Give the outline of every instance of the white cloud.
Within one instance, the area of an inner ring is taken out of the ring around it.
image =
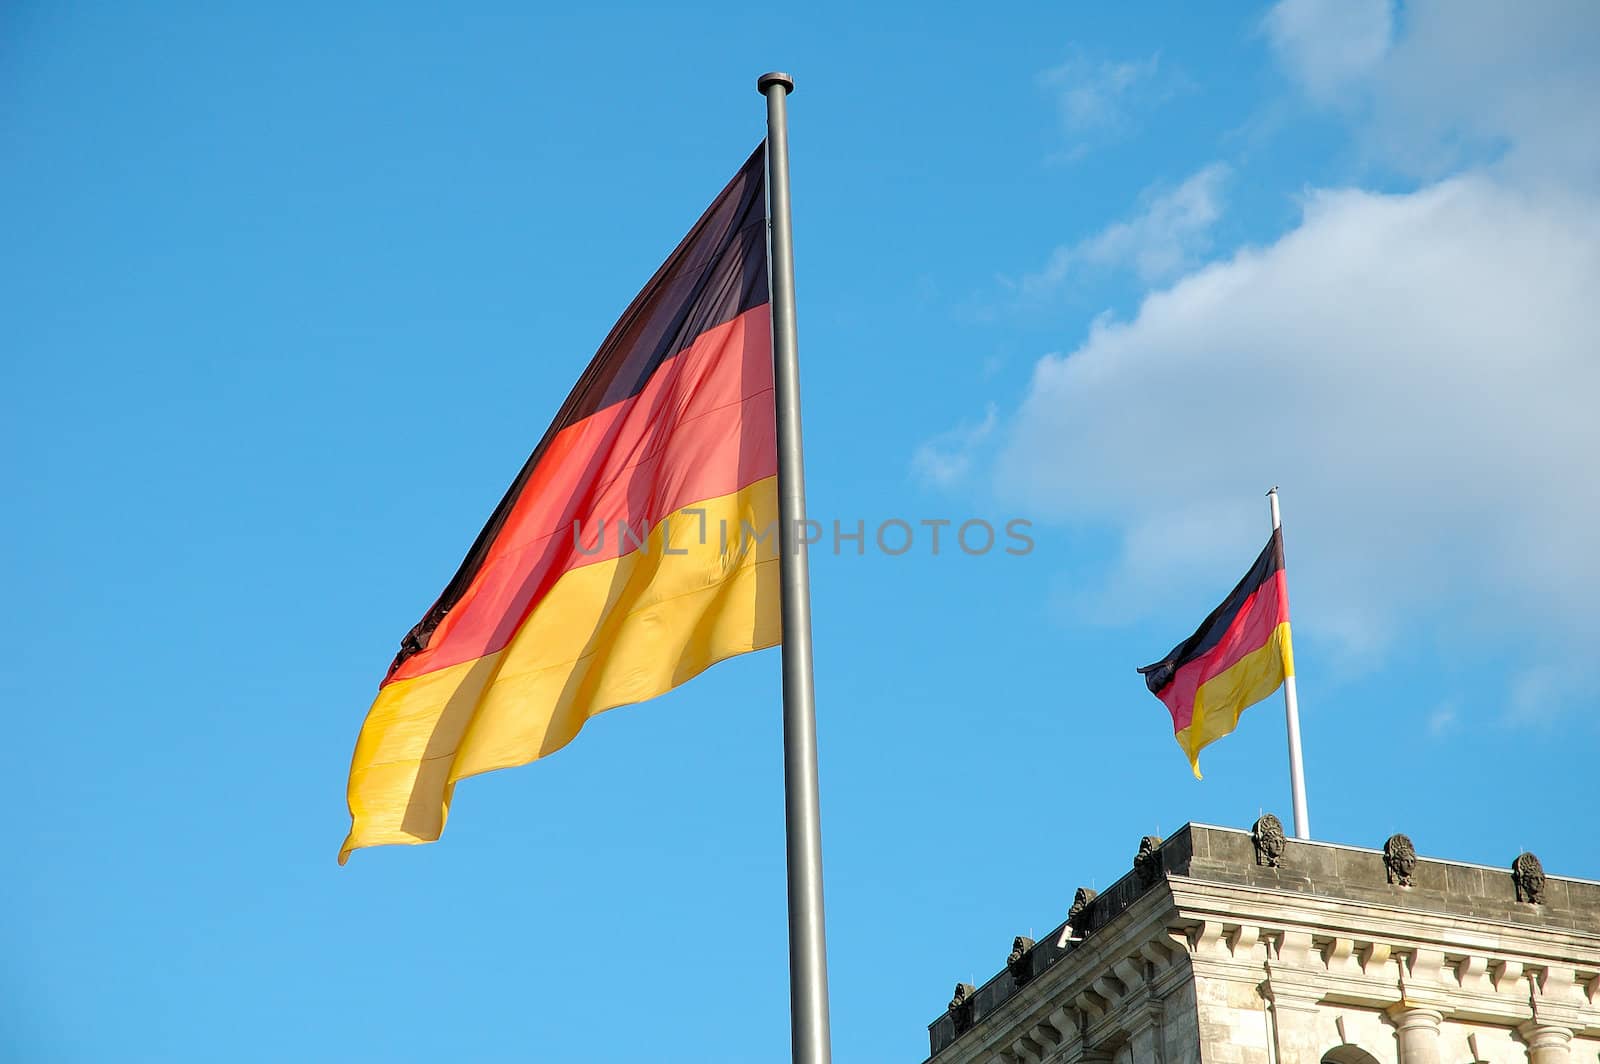
[[[1282,0],[1267,13],[1262,24],[1278,63],[1311,100],[1363,119],[1358,137],[1375,158],[1418,176],[1438,177],[1462,165],[1501,157],[1524,181],[1552,171],[1600,178],[1600,123],[1594,106],[1600,87],[1600,6],[1589,0],[1546,0],[1528,5],[1495,0],[1410,0],[1403,6],[1398,34],[1391,0]]]
[[[1502,159],[1501,169],[1521,182],[1542,182],[1554,175],[1594,182],[1600,175],[1600,6],[1589,0],[1542,0],[1538,3],[1512,4],[1497,0],[1408,0],[1402,12],[1404,32],[1373,76],[1375,92],[1366,138],[1379,157],[1422,176],[1436,176],[1464,163],[1491,157]]]
[[[1159,70],[1159,55],[1132,62],[1091,61],[1080,54],[1062,64],[1045,71],[1038,76],[1039,85],[1055,94],[1064,128],[1071,134],[1120,126],[1128,119],[1130,110],[1141,88],[1148,85]]]
[[[1231,171],[1225,164],[1213,163],[1194,174],[1173,190],[1146,190],[1141,211],[1130,220],[1114,223],[1097,234],[1074,244],[1057,247],[1043,269],[1024,276],[1019,287],[1024,296],[1038,297],[1056,290],[1077,268],[1130,268],[1146,283],[1164,279],[1195,263],[1211,247],[1211,230],[1223,213],[1222,189]]]
[[[1429,715],[1427,719],[1427,729],[1430,736],[1434,738],[1441,738],[1455,730],[1458,718],[1458,709],[1454,702],[1447,702],[1436,707]]]
[[[1069,161],[1081,158],[1095,145],[1127,135],[1136,127],[1141,112],[1147,111],[1189,84],[1181,74],[1162,70],[1160,54],[1133,61],[1092,60],[1080,51],[1067,61],[1037,75],[1036,82],[1043,91],[1053,97],[1068,146],[1054,158]]]
[[[1508,701],[1503,717],[1506,723],[1516,725],[1549,726],[1580,698],[1594,699],[1597,692],[1586,668],[1573,669],[1569,663],[1553,664],[1545,663],[1522,670],[1514,678],[1510,686]]]
[[[976,451],[992,433],[998,422],[998,412],[995,404],[989,403],[983,420],[977,423],[962,422],[955,427],[921,444],[913,455],[912,464],[914,470],[925,484],[942,488],[950,487],[960,482],[970,471],[974,463]]]
[[[1266,14],[1262,24],[1280,64],[1311,98],[1323,103],[1334,103],[1376,68],[1390,47],[1393,20],[1390,0],[1282,0]]]
[[[1410,0],[1395,35],[1385,5],[1335,31],[1322,22],[1331,7],[1288,0],[1267,19],[1278,53],[1311,95],[1337,93],[1358,141],[1413,174],[1455,174],[1406,194],[1330,188],[1305,193],[1301,222],[1278,240],[1211,263],[1148,295],[1131,321],[1098,320],[1076,351],[1041,359],[1019,413],[1003,430],[997,477],[1005,494],[1046,514],[1118,530],[1121,556],[1077,592],[1078,604],[1113,620],[1182,601],[1202,609],[1224,590],[1265,536],[1264,488],[1281,483],[1297,626],[1361,656],[1383,656],[1398,636],[1494,649],[1514,670],[1503,719],[1512,724],[1539,723],[1596,694],[1561,658],[1600,636],[1600,555],[1591,548],[1600,519],[1600,419],[1593,410],[1600,383],[1600,63],[1600,7],[1582,2],[1514,6],[1480,0]],[[1435,712],[1431,730],[1448,730],[1454,718]]]
[[[1599,386],[1600,211],[1590,199],[1531,195],[1478,175],[1460,178],[1405,196],[1344,190],[1312,194],[1299,227],[1268,248],[1240,252],[1148,297],[1132,322],[1099,322],[1078,351],[1041,359],[1000,461],[1001,482],[1014,499],[1063,518],[1119,525],[1124,554],[1103,589],[1121,600],[1166,605],[1173,585],[1224,585],[1264,538],[1264,488],[1282,484],[1296,613],[1304,626],[1338,634],[1355,650],[1369,650],[1413,608],[1445,609],[1595,631],[1600,559],[1589,546],[1600,512],[1600,420],[1592,411]]]

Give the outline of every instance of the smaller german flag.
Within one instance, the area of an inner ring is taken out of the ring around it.
[[[1198,762],[1199,750],[1234,730],[1243,711],[1274,693],[1294,672],[1281,528],[1273,530],[1270,540],[1243,579],[1192,635],[1159,662],[1139,669],[1151,691],[1167,706],[1173,718],[1175,737],[1187,756],[1197,779],[1201,777]]]

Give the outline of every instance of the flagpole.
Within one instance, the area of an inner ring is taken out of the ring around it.
[[[769,72],[758,78],[758,90],[766,97],[768,125],[767,147],[770,291],[778,452],[783,709],[792,1052],[794,1064],[828,1064],[831,1059],[828,1005],[808,561],[805,538],[800,535],[806,520],[785,99],[795,87],[787,73]]]
[[[1310,836],[1305,787],[1295,675],[1290,674],[1285,677],[1283,688],[1286,717],[1290,778],[1292,794],[1294,835],[1298,840],[1309,840]],[[1268,493],[1272,527],[1275,532],[1281,529],[1278,489],[1275,485]]]

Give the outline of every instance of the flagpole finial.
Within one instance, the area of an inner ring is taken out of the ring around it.
[[[770,87],[775,84],[783,86],[785,94],[792,93],[794,89],[794,79],[789,73],[778,71],[774,71],[763,74],[759,77],[757,82],[758,92],[765,96]]]

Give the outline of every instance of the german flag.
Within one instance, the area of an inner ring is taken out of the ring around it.
[[[1176,739],[1188,757],[1196,779],[1201,777],[1198,762],[1200,749],[1234,730],[1243,711],[1272,694],[1294,671],[1281,529],[1277,529],[1244,578],[1189,638],[1173,649],[1162,661],[1139,669],[1149,688],[1171,711]]]
[[[764,143],[729,183],[615,325],[436,602],[404,639],[361,729],[346,790],[353,824],[340,852],[341,865],[357,847],[435,841],[442,832],[456,781],[540,758],[569,743],[588,719],[607,709],[659,696],[725,658],[779,643],[777,455],[767,251]]]

